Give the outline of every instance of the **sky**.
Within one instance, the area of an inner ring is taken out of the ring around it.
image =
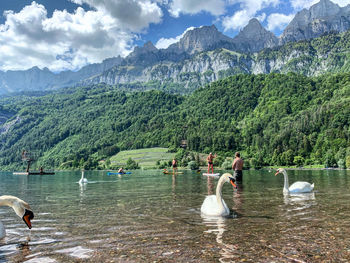
[[[257,18],[265,28],[279,36],[297,12],[318,2],[320,0],[34,0],[0,0],[0,71],[25,70],[35,66],[48,69],[54,72],[69,70],[75,71],[88,64],[101,62],[107,58],[119,56],[125,57],[137,46],[141,46],[149,40],[158,48],[166,48],[171,44],[178,41],[184,33],[192,28],[214,24],[221,32],[230,37],[234,37],[247,24],[251,18]],[[350,4],[350,0],[331,0],[342,7]]]

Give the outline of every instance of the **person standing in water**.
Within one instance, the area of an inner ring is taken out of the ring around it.
[[[232,169],[234,170],[234,176],[236,177],[236,181],[238,181],[242,182],[243,178],[243,171],[242,173],[244,161],[240,158],[240,153],[238,152],[235,153],[235,158],[232,165]]]
[[[173,174],[176,172],[177,172],[177,162],[176,158],[173,158],[172,162]]]
[[[208,166],[208,174],[210,170],[211,167],[211,169],[213,174],[213,159],[217,156],[213,156],[212,153],[210,153],[207,158]]]

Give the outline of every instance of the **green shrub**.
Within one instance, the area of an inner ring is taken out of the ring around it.
[[[248,161],[250,162],[250,166],[255,169],[261,169],[263,165],[262,162],[255,158],[252,158]]]
[[[344,169],[346,168],[344,159],[339,159],[341,160],[338,160],[337,164],[339,168]]]
[[[345,162],[346,168],[350,169],[350,156],[346,156],[346,161]]]
[[[231,161],[227,159],[222,163],[221,167],[226,170],[228,170],[232,168],[232,161]]]
[[[139,169],[139,166],[137,162],[130,158],[127,160],[126,167],[126,169],[131,170]]]
[[[216,156],[218,157],[214,158],[213,162],[214,166],[219,167],[221,166],[224,161],[225,160],[223,156]]]
[[[199,166],[197,162],[195,161],[191,161],[188,163],[188,167],[192,170],[196,170],[199,169]]]
[[[304,164],[305,160],[302,156],[295,156],[293,161],[296,166],[299,167],[300,167]]]

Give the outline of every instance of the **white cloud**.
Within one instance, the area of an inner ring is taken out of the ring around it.
[[[224,16],[222,23],[225,31],[232,29],[235,30],[240,29],[246,25],[249,21],[249,20],[253,18],[257,15],[259,11],[263,10],[265,8],[272,6],[277,6],[281,0],[229,0],[230,4],[239,4],[241,8],[230,16]],[[263,14],[257,18],[262,22],[265,18],[264,14]]]
[[[174,0],[170,3],[170,7],[169,11],[172,16],[177,17],[182,13],[185,14],[195,14],[204,11],[210,13],[215,16],[222,15],[225,11],[225,4],[224,0],[204,0],[206,1],[200,0]]]
[[[283,30],[290,22],[294,17],[295,15],[293,14],[287,15],[279,13],[272,13],[274,14],[270,14],[267,19],[268,24],[267,27],[268,30],[273,31],[276,29]]]
[[[69,69],[76,70],[87,64],[100,62],[106,58],[120,55],[125,56],[131,51],[133,41],[135,37],[134,33],[140,32],[149,26],[149,24],[159,22],[162,14],[155,4],[148,1],[131,1],[127,0],[111,1],[104,0],[105,7],[101,3],[95,6],[93,10],[87,11],[80,7],[70,14],[67,10],[60,11],[56,10],[51,17],[47,17],[47,11],[43,5],[33,2],[17,13],[8,10],[4,14],[5,22],[0,27],[0,70],[21,70],[36,66],[41,68],[46,67],[53,71],[60,71]],[[122,15],[118,17],[112,7],[107,13],[108,5],[113,2],[115,4],[123,2],[127,6],[132,6],[136,8],[131,12],[123,12],[132,15],[133,21]],[[73,0],[79,3],[85,3],[91,0]],[[136,4],[130,2],[138,2]]]
[[[165,49],[171,45],[172,44],[177,42],[183,37],[186,32],[194,29],[194,27],[189,27],[180,35],[174,38],[162,38],[158,40],[155,46],[159,49]]]
[[[266,17],[266,13],[262,13],[260,16],[256,16],[256,20],[257,19],[261,22],[265,21]]]
[[[80,5],[84,3],[97,10],[109,15],[114,18],[117,22],[119,27],[123,27],[132,31],[139,31],[147,27],[152,23],[160,23],[163,15],[161,8],[158,5],[157,1],[151,0],[86,0],[71,0],[71,1]]]
[[[292,7],[296,10],[300,10],[306,8],[308,9],[310,6],[314,5],[314,4],[319,2],[319,0],[291,0],[290,2]]]
[[[313,5],[319,2],[321,0],[291,0],[290,2],[292,7],[296,10],[298,11],[305,8],[308,9]],[[350,0],[331,0],[331,2],[332,2],[339,5],[341,7],[343,7],[350,4]]]
[[[234,29],[235,30],[243,28],[244,26],[248,24],[249,20],[253,17],[255,13],[250,13],[246,10],[241,10],[236,12],[231,16],[224,17],[222,24],[223,24],[225,32],[226,31],[230,29]]]
[[[330,0],[333,2],[337,4],[341,7],[343,7],[350,4],[350,0]]]

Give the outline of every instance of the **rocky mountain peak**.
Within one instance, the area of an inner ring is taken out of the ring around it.
[[[179,53],[184,52],[189,53],[187,54],[192,54],[206,50],[211,47],[214,47],[217,43],[222,42],[232,42],[232,39],[219,32],[215,26],[216,25],[210,26],[204,26],[187,31],[184,35],[179,42],[172,45],[167,49],[170,51],[174,51]]]
[[[238,50],[246,52],[256,52],[269,47],[273,47],[277,45],[278,41],[277,37],[271,32],[265,29],[257,19],[253,17],[249,22],[239,33],[233,40],[237,46]]]
[[[247,30],[252,30],[257,29],[264,30],[263,26],[260,23],[258,19],[254,18],[252,18],[244,29],[244,30],[249,31]]]
[[[280,44],[296,41],[309,39],[321,36],[325,33],[333,31],[334,32],[343,32],[350,29],[350,10],[349,6],[342,8],[338,5],[329,0],[320,0],[319,2],[310,7],[310,9],[304,9],[297,13],[296,15],[290,23],[286,28],[281,36],[280,40]]]
[[[151,41],[147,41],[143,46],[143,47],[136,46],[134,49],[134,51],[128,56],[135,56],[146,53],[151,52],[157,51],[158,50],[153,44]]]
[[[222,35],[221,34],[217,29],[215,25],[210,25],[212,26],[204,26],[192,29],[192,30],[187,31],[181,39],[180,42],[182,41],[191,40],[201,40],[204,38],[206,38],[206,35],[214,36],[218,35]]]
[[[334,3],[329,0],[320,0],[320,1],[312,6],[311,6],[309,10],[311,15],[311,19],[324,18],[328,17],[333,16],[339,13],[341,9],[338,5]]]
[[[150,51],[156,51],[158,50],[153,44],[151,41],[147,41],[144,45],[143,48],[144,50],[149,52]]]
[[[237,37],[238,38],[252,39],[257,37],[258,36],[264,35],[268,32],[260,23],[256,18],[254,18],[249,21],[249,22],[239,33]]]

